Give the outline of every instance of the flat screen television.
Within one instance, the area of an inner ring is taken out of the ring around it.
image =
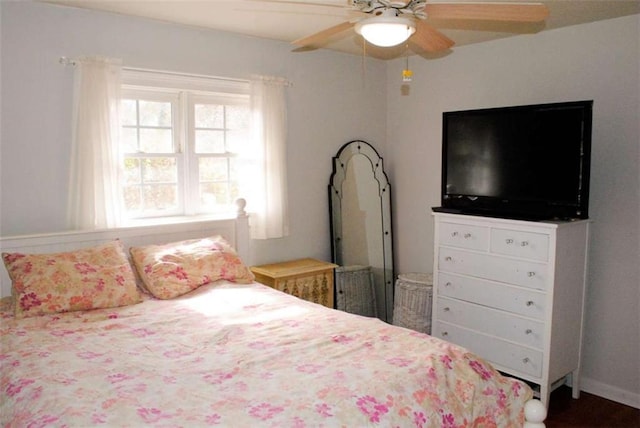
[[[441,206],[434,210],[460,213],[531,220],[572,219],[588,218],[591,141],[593,101],[568,102],[447,112],[443,113],[442,170]]]

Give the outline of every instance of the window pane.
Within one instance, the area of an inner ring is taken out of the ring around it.
[[[232,158],[229,161],[229,181],[230,179],[229,188],[229,203],[231,203],[240,197],[239,184],[239,173],[241,166],[241,162],[236,159]]]
[[[242,106],[230,105],[226,107],[226,128],[231,129],[249,129],[249,122],[250,118],[249,109],[247,106]]]
[[[123,99],[121,103],[121,120],[123,125],[133,126],[137,125],[136,100],[127,99]]]
[[[232,181],[238,181],[239,179],[239,172],[243,162],[235,158],[230,158],[229,161],[229,180]]]
[[[145,153],[174,153],[172,137],[172,129],[140,129],[140,150]]]
[[[202,183],[200,186],[200,196],[202,207],[206,210],[211,210],[222,205],[226,205],[230,204],[230,195],[229,195],[227,183]]]
[[[135,212],[141,210],[142,197],[140,192],[141,188],[140,186],[124,186],[124,202],[125,208],[127,212]]]
[[[159,184],[157,185],[145,185],[143,189],[144,207],[144,211],[154,210],[152,211],[171,210],[176,209],[178,205],[177,200],[177,185],[167,184]]]
[[[227,181],[228,179],[227,158],[207,158],[199,158],[199,182],[222,181]]]
[[[227,131],[227,150],[232,153],[240,153],[242,149],[247,143],[249,136],[249,130],[235,130],[233,131]]]
[[[135,158],[124,158],[124,176],[125,184],[129,185],[134,184],[141,184],[140,160]]]
[[[177,183],[177,160],[174,158],[161,157],[163,158],[144,158],[143,179],[145,183]]]
[[[121,140],[122,148],[125,153],[135,153],[138,151],[137,132],[137,128],[126,127],[122,129]]]
[[[224,131],[197,130],[195,136],[195,149],[196,153],[225,153],[224,135]]]
[[[140,126],[157,126],[170,127],[172,123],[171,116],[171,102],[160,102],[139,100],[140,118]]]
[[[224,109],[222,105],[206,104],[195,104],[195,128],[222,128],[224,123],[223,121]]]

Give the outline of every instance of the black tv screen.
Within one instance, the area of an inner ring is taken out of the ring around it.
[[[441,198],[442,210],[463,213],[537,220],[554,219],[588,218],[592,107],[593,101],[570,102],[449,112],[443,113],[442,190]]]

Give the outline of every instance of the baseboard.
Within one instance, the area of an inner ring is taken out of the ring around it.
[[[580,378],[580,389],[588,393],[595,395],[623,404],[640,409],[640,394],[625,390],[591,379],[584,377]]]

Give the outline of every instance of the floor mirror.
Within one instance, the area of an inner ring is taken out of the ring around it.
[[[374,316],[391,323],[393,311],[394,265],[393,261],[390,183],[383,168],[383,161],[373,146],[364,141],[356,140],[344,144],[333,159],[333,170],[329,185],[329,195],[331,222],[332,261],[347,270],[361,266],[371,273],[372,290],[373,296],[369,296],[377,307]],[[367,298],[364,292],[358,298]]]

